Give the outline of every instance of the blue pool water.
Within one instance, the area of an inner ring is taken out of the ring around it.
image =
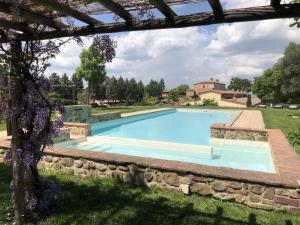
[[[92,136],[85,141],[80,143],[68,142],[56,144],[59,146],[74,149],[102,152],[121,154],[143,157],[171,160],[216,166],[228,167],[238,169],[252,170],[273,173],[274,169],[269,147],[267,143],[263,143],[247,141],[223,141],[222,144],[217,142],[211,143],[210,136],[210,126],[214,123],[225,123],[229,121],[235,113],[234,111],[200,110],[173,110],[168,111],[153,113],[116,120],[93,124],[92,129]],[[212,146],[212,153],[198,151],[193,148],[195,146],[208,148],[208,146]],[[175,149],[172,143],[177,143]],[[144,140],[148,143],[143,144]],[[166,145],[159,145],[163,143]]]
[[[174,142],[179,143],[191,144],[208,145],[210,138],[210,126],[214,123],[226,123],[234,115],[234,111],[215,111],[193,110],[170,110],[167,112],[160,112],[149,115],[137,117],[118,120],[113,123],[109,122],[105,124],[101,123],[92,125],[92,135],[97,135],[114,137],[131,138],[149,140]]]
[[[211,155],[189,150],[187,149],[177,150],[166,148],[158,148],[146,146],[124,145],[120,145],[112,143],[97,143],[88,141],[78,144],[58,144],[59,146],[74,149],[102,152],[119,154],[123,154],[141,157],[162,159],[179,161],[213,166],[234,168],[237,169],[251,170],[271,173],[274,172],[273,166],[269,152],[269,149],[267,145],[255,146],[248,145],[244,146],[236,144],[213,144],[213,154]]]

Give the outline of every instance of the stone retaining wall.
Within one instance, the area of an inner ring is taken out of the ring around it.
[[[181,173],[168,170],[140,166],[132,163],[126,163],[106,162],[99,160],[90,160],[79,158],[60,157],[51,155],[48,155],[43,157],[39,164],[40,168],[60,170],[68,174],[79,176],[83,178],[91,177],[94,178],[113,178],[120,181],[138,185],[157,186],[169,190],[180,191],[186,194],[194,193],[204,196],[209,196],[217,199],[236,202],[246,205],[250,207],[268,210],[278,209],[282,210],[286,210],[293,213],[300,213],[300,194],[293,188],[282,187],[256,183],[247,182],[230,179],[224,179],[211,176],[201,176],[188,173]],[[4,150],[0,151],[0,162],[3,162],[3,158]]]
[[[62,115],[62,118],[64,122],[72,122],[83,123],[87,123],[88,121],[88,119],[91,114],[91,106],[89,105],[73,105],[69,106],[65,106],[65,111]]]
[[[108,113],[94,114],[92,114],[90,116],[89,121],[90,123],[94,123],[106,121],[111,120],[120,119],[121,117],[121,113],[119,112],[112,112]]]
[[[89,105],[72,105],[70,106],[65,106],[65,111],[62,115],[62,118],[64,122],[84,123],[95,123],[110,120],[122,118],[120,112],[113,112],[96,114],[92,114],[91,106]]]
[[[71,135],[82,136],[87,136],[91,135],[91,124],[89,123],[79,123],[69,122],[65,122],[64,125],[64,127],[70,129],[70,133]]]
[[[236,128],[228,127],[224,124],[213,124],[210,129],[211,131],[211,136],[212,138],[231,139],[243,140],[260,141],[268,141],[268,135],[266,130],[257,130],[245,128]]]
[[[64,127],[66,128],[62,128],[58,134],[57,137],[53,138],[53,142],[56,143],[57,143],[70,140],[70,137],[71,129]]]

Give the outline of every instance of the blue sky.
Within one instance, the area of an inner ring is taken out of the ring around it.
[[[292,20],[285,19],[217,25],[164,30],[129,32],[120,33],[110,35],[118,42],[117,55],[114,61],[106,65],[107,73],[108,76],[122,76],[126,78],[133,77],[146,83],[151,79],[157,79],[164,78],[169,89],[183,83],[190,85],[199,81],[206,80],[212,77],[218,79],[226,83],[230,82],[231,77],[238,76],[252,79],[256,76],[261,75],[265,69],[271,66],[282,56],[284,49],[291,41],[299,43],[300,29],[288,27]],[[79,57],[82,48],[74,43],[70,43],[63,47],[59,56],[51,62],[52,66],[47,72],[49,75],[51,72],[66,73],[70,76],[73,74],[76,68],[80,64]],[[192,13],[211,11],[207,2],[190,4],[186,6],[172,6],[178,15],[182,15]],[[221,0],[224,9],[241,7],[245,7],[269,4],[269,0]],[[112,20],[112,15],[107,15],[95,16],[103,21],[108,22]],[[84,47],[88,47],[92,41],[84,39]],[[162,15],[156,14],[156,18]]]

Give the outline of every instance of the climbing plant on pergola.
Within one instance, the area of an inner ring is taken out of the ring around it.
[[[281,4],[281,0],[271,0],[269,5],[254,7],[224,10],[219,0],[207,0],[212,9],[208,12],[197,13],[183,16],[176,13],[171,6],[191,3],[204,2],[206,0],[95,0],[0,0],[0,43],[7,43],[11,52],[9,75],[10,79],[14,81],[12,91],[10,91],[10,109],[17,109],[22,97],[22,90],[27,89],[26,83],[20,81],[20,75],[22,72],[19,61],[22,57],[22,41],[26,42],[61,38],[86,36],[104,33],[175,28],[225,23],[253,21],[259,20],[300,17],[300,4]],[[20,114],[12,110],[11,119],[12,128],[11,163],[13,167],[14,190],[13,197],[15,201],[15,214],[17,224],[23,224],[22,213],[22,198],[24,198],[24,169],[22,165],[18,163],[19,157],[19,151],[22,147],[23,137],[20,133],[18,122]],[[163,18],[150,17],[145,19],[137,19],[135,12],[141,8],[148,10],[155,9],[161,12]],[[108,24],[96,19],[95,15],[106,13],[114,13],[117,18]],[[96,44],[105,45],[109,45],[113,43],[107,38],[102,40],[98,39]],[[43,83],[38,84],[32,79],[30,84],[35,87]],[[74,24],[68,22],[70,18],[74,20]],[[100,49],[105,47],[109,49],[111,46],[100,46]],[[108,61],[112,59],[107,55]],[[50,54],[54,54],[58,52],[50,52]],[[85,24],[79,26],[75,24]],[[43,99],[46,103],[48,99]],[[33,53],[35,49],[31,49]],[[82,23],[75,23],[79,21]]]

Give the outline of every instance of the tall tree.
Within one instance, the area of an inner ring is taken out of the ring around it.
[[[283,96],[291,102],[300,102],[300,49],[300,45],[295,43],[290,43],[288,47],[285,50],[284,55],[278,62],[274,67],[275,69],[279,71],[280,76],[279,78],[281,85],[281,91]]]
[[[52,86],[55,85],[59,85],[60,83],[60,76],[56,73],[52,73],[49,77],[49,81]]]
[[[166,86],[165,88],[165,83],[163,78],[162,77],[159,83],[162,90],[162,91],[165,90]]]
[[[145,89],[144,85],[141,80],[140,80],[137,85],[138,93],[138,97],[137,101],[140,102],[142,101],[144,97]]]
[[[65,72],[60,79],[60,84],[65,85],[70,85],[71,83],[69,79],[69,78]]]
[[[139,97],[138,97],[139,95],[138,90],[138,86],[135,79],[133,78],[129,80],[127,90],[128,88],[127,94],[128,92],[128,96],[127,97],[131,100],[129,101],[134,102],[138,101]]]
[[[105,84],[106,82],[106,98],[109,100],[113,100],[111,101],[115,102],[117,98],[117,80],[113,75],[111,78],[107,78]]]
[[[237,90],[243,90],[247,92],[248,93],[250,92],[252,87],[252,83],[249,79],[245,79],[238,77],[234,77],[232,78],[231,79],[229,86],[228,84],[228,89],[232,89],[236,91]]]
[[[151,79],[149,83],[145,88],[147,93],[150,97],[154,97],[161,98],[162,92],[163,91],[161,86],[160,83]]]
[[[117,81],[117,87],[116,91],[117,91],[116,95],[118,100],[121,102],[126,99],[126,95],[125,97],[126,92],[126,88],[124,79],[120,76]]]
[[[281,86],[279,78],[279,71],[277,70],[271,69],[267,69],[262,76],[257,77],[254,79],[252,91],[264,102],[269,103],[277,103],[282,101],[283,100],[280,89],[281,89]]]
[[[75,84],[75,94],[77,100],[77,95],[83,91],[84,87],[83,81],[82,78],[77,77],[76,74],[77,73],[74,73],[71,78],[71,80],[73,84],[74,86]]]
[[[99,51],[93,51],[94,46],[92,45],[88,48],[83,50],[80,54],[80,58],[81,62],[80,65],[81,66],[76,69],[76,75],[78,78],[82,78],[86,80],[88,84],[88,102],[87,100],[88,104],[90,99],[92,87],[93,85],[94,87],[93,89],[104,82],[106,76],[105,65],[105,57],[103,53]]]
[[[84,88],[84,86],[82,78],[78,78],[76,75],[76,73],[74,73],[71,78],[72,83],[76,86],[76,90],[77,92],[81,92]]]
[[[178,85],[180,86],[176,87],[177,93],[179,95],[186,95],[186,91],[190,88],[189,87],[187,84],[181,84],[183,85]]]

